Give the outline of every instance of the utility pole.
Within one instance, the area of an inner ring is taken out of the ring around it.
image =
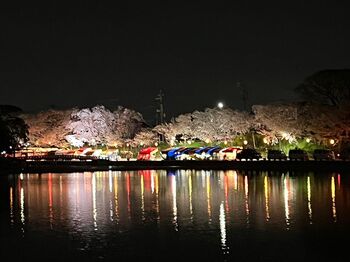
[[[237,82],[237,89],[240,90],[242,97],[243,110],[247,111],[248,109],[248,93],[244,85],[241,84],[241,82]]]
[[[241,91],[242,98],[243,110],[246,111],[248,110],[248,94],[247,90],[244,85],[241,84],[241,82],[237,82],[237,89]],[[252,137],[253,147],[255,150],[256,146],[254,130],[252,130]]]
[[[164,108],[164,94],[161,89],[155,99],[159,103],[158,105],[159,107],[156,111],[156,124],[163,124],[164,122],[165,115]],[[165,140],[163,135],[160,135],[159,138],[159,142],[164,142],[164,140]]]
[[[163,102],[164,96],[164,94],[161,89],[155,99],[155,100],[159,101],[159,107],[156,111],[157,115],[157,124],[163,124],[164,122],[165,115],[164,110],[164,106]]]

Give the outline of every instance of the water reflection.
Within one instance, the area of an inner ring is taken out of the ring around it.
[[[110,233],[114,234],[139,230],[141,226],[156,225],[155,230],[170,232],[174,234],[193,232],[205,233],[212,235],[221,251],[226,256],[232,248],[232,237],[238,233],[234,231],[245,229],[266,230],[270,229],[287,231],[300,230],[308,226],[337,223],[349,219],[350,202],[349,181],[345,179],[340,184],[340,174],[333,174],[317,176],[311,173],[306,174],[274,173],[257,173],[229,171],[188,171],[137,171],[125,172],[117,171],[63,174],[23,174],[10,180],[8,194],[9,209],[7,214],[11,227],[18,227],[24,234],[29,234],[28,227],[39,231],[52,230],[57,231],[78,232],[83,239],[89,239],[96,234],[103,236]]]
[[[221,243],[221,247],[223,251],[224,254],[228,253],[228,249],[226,243],[226,224],[225,213],[224,204],[223,201],[220,205],[220,212],[219,219],[220,227]]]
[[[333,175],[331,178],[331,190],[332,206],[332,210],[333,218],[334,222],[337,222],[337,218],[336,203],[335,186],[335,180]]]
[[[14,221],[14,214],[13,199],[13,188],[11,185],[10,190],[10,197],[9,195],[10,203],[10,220],[11,226],[13,225]]]
[[[269,190],[268,181],[268,177],[269,176],[265,175],[264,180],[264,188],[265,204],[266,220],[267,221],[269,221],[270,217],[269,210]]]
[[[115,214],[117,225],[119,222],[119,213],[118,196],[118,185],[117,172],[115,172],[114,175],[114,200],[115,210]]]
[[[249,191],[248,178],[246,175],[244,178],[244,183],[245,199],[245,205],[246,219],[246,223],[249,228],[249,213],[250,215],[249,206],[249,193],[248,195]]]
[[[311,189],[310,176],[308,176],[307,179],[307,191],[308,207],[308,213],[310,224],[312,224],[312,212],[311,195]]]
[[[96,196],[96,175],[95,172],[92,176],[92,205],[93,205],[92,209],[94,225],[94,230],[97,230],[97,213]]]
[[[289,230],[290,222],[290,212],[289,203],[290,189],[289,176],[282,176],[283,182],[284,201],[285,217],[286,225],[287,230]]]
[[[171,178],[171,182],[172,198],[172,202],[173,218],[173,222],[175,229],[175,231],[178,231],[177,214],[177,198],[176,189],[177,191],[176,184],[176,177],[174,174]]]

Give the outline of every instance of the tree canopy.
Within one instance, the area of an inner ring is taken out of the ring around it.
[[[28,127],[23,119],[17,116],[18,113],[22,111],[20,108],[14,106],[6,105],[0,105],[0,151],[11,151],[19,147],[28,141]]]
[[[301,97],[307,101],[335,106],[341,106],[350,104],[350,69],[343,69],[339,70],[324,70],[317,72],[310,76],[305,79],[295,90]]]

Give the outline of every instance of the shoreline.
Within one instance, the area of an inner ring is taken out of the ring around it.
[[[110,171],[154,170],[162,169],[167,170],[182,169],[205,170],[245,170],[268,171],[326,171],[333,172],[350,171],[350,161],[269,161],[265,160],[261,161],[221,161],[217,160],[189,161],[119,161],[115,162],[104,160],[80,161],[28,161],[16,159],[2,159],[0,162],[0,173],[35,173],[58,172],[56,173],[69,172]]]

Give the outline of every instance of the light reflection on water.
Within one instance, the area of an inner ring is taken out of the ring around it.
[[[73,235],[77,242],[72,249],[89,251],[104,250],[107,242],[123,248],[144,241],[148,241],[148,236],[158,244],[147,248],[155,252],[161,247],[162,252],[169,252],[162,242],[174,244],[181,248],[183,244],[177,237],[180,233],[182,241],[202,241],[207,251],[219,256],[233,256],[237,241],[257,241],[246,234],[252,234],[294,232],[302,232],[306,228],[315,226],[328,229],[331,224],[337,224],[347,231],[348,227],[350,201],[349,180],[344,179],[340,185],[341,174],[328,174],[318,175],[311,173],[293,175],[288,173],[271,174],[266,172],[252,174],[233,171],[147,171],[119,171],[74,173],[68,174],[31,174],[8,177],[8,222],[14,236],[17,228],[22,232],[22,238],[31,237],[34,233],[44,236],[50,231],[59,232],[64,235]],[[106,252],[111,255],[121,249]]]

